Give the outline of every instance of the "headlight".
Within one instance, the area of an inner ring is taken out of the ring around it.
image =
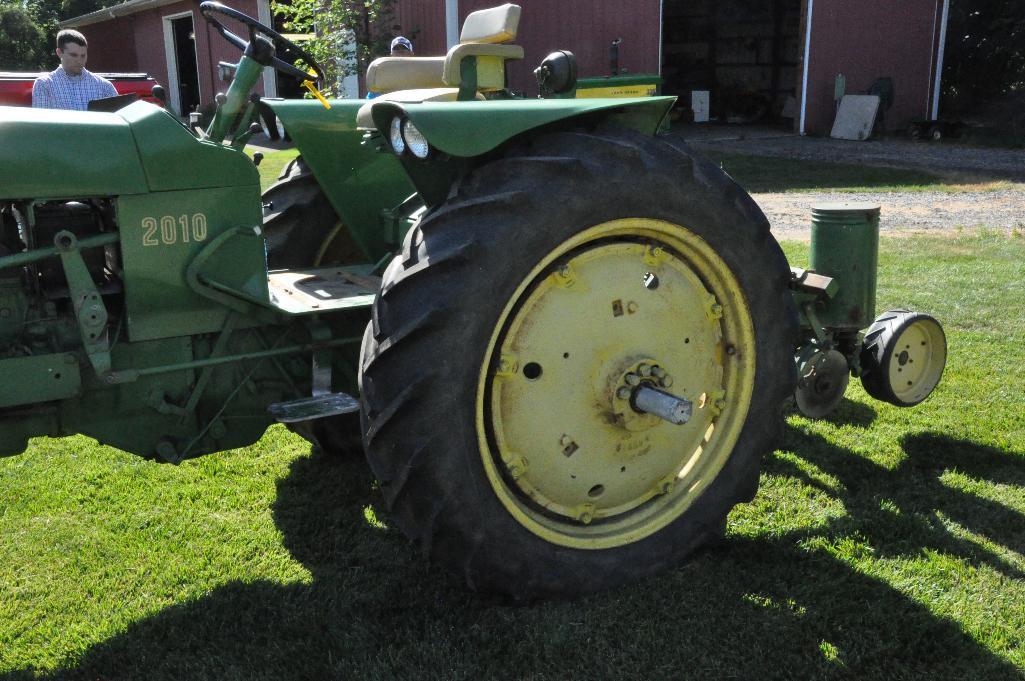
[[[430,147],[426,139],[410,120],[406,120],[402,126],[402,136],[406,145],[415,157],[422,159],[426,159],[430,151]]]
[[[394,152],[400,156],[405,150],[406,144],[402,134],[402,123],[400,117],[396,116],[392,120],[389,127],[389,139]]]

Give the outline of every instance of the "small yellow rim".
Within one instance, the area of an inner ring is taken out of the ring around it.
[[[890,383],[895,397],[903,403],[915,404],[925,399],[935,388],[942,376],[946,360],[946,341],[940,325],[932,319],[923,318],[916,320],[904,328],[894,343],[887,370]]]

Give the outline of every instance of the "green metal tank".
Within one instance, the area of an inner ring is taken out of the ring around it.
[[[829,303],[827,309],[818,311],[818,319],[824,326],[856,330],[868,327],[875,317],[876,277],[878,254],[880,206],[868,203],[843,202],[815,204],[812,208],[812,218],[810,252],[810,270],[834,278],[839,285],[839,292]]]

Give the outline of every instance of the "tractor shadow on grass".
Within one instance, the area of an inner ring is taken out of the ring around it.
[[[280,481],[273,515],[289,551],[312,572],[312,583],[284,585],[270,582],[230,583],[195,601],[170,607],[89,649],[72,667],[52,674],[52,678],[111,679],[320,679],[731,678],[1023,679],[1018,670],[973,640],[956,621],[941,617],[880,579],[864,574],[814,545],[814,541],[859,532],[880,554],[916,556],[926,546],[1010,571],[1008,566],[917,515],[940,509],[976,531],[993,510],[973,499],[950,504],[950,490],[934,480],[948,463],[981,478],[1025,485],[1025,473],[1000,452],[931,435],[907,438],[908,463],[898,471],[886,471],[817,437],[790,427],[786,448],[841,480],[848,516],[824,527],[747,537],[733,536],[670,574],[574,602],[512,607],[467,593],[455,580],[423,564],[400,535],[375,523],[373,482],[365,468],[320,455],[296,460],[288,477]],[[815,481],[780,457],[771,457],[765,474],[815,486]],[[878,508],[881,494],[893,500],[906,518],[894,520]],[[1003,542],[1021,542],[1001,523]],[[4,678],[37,678],[28,670]]]
[[[840,494],[787,461],[775,456],[765,463],[765,473],[789,476],[840,500],[848,513],[815,533],[823,537],[864,536],[878,558],[916,557],[929,550],[964,560],[976,567],[987,566],[1013,579],[1025,580],[1025,572],[979,541],[973,535],[1020,554],[1025,553],[1025,516],[1002,504],[956,488],[942,479],[949,474],[975,481],[1025,486],[1025,459],[986,446],[929,433],[907,436],[900,442],[906,456],[893,471],[845,449],[833,445],[820,436],[797,428],[788,428],[786,448],[840,483]]]
[[[868,428],[876,421],[877,413],[871,406],[862,402],[855,401],[845,397],[834,411],[820,420],[839,425],[844,425],[864,429]],[[794,401],[790,401],[785,410],[786,414],[801,415]]]

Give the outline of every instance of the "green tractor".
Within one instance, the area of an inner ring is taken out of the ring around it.
[[[251,92],[266,67],[309,80],[296,60],[321,73],[311,56],[266,26],[219,3],[203,2],[202,13],[218,32],[244,52],[207,130],[186,127],[164,109],[139,101],[112,113],[0,109],[0,439],[0,455],[18,455],[31,437],[82,433],[129,452],[171,463],[255,442],[272,422],[284,422],[329,452],[351,449],[361,442],[395,526],[474,589],[525,599],[591,592],[665,570],[723,531],[727,512],[757,491],[760,458],[780,440],[783,404],[794,395],[835,402],[853,369],[877,397],[904,405],[922,400],[939,380],[946,343],[934,319],[907,313],[884,315],[863,339],[865,303],[853,317],[836,304],[874,296],[874,251],[835,254],[847,272],[791,270],[756,203],[722,171],[672,139],[656,135],[674,98],[576,99],[559,96],[572,89],[573,65],[560,53],[537,69],[545,99],[515,99],[504,87],[504,60],[523,56],[513,44],[520,8],[508,5],[471,14],[447,58],[379,59],[367,77],[386,93],[369,101],[263,100],[282,121],[302,155],[261,198],[257,169],[244,151],[261,100]],[[871,220],[848,220],[834,230],[870,242]],[[225,17],[247,27],[248,41],[225,28]]]

